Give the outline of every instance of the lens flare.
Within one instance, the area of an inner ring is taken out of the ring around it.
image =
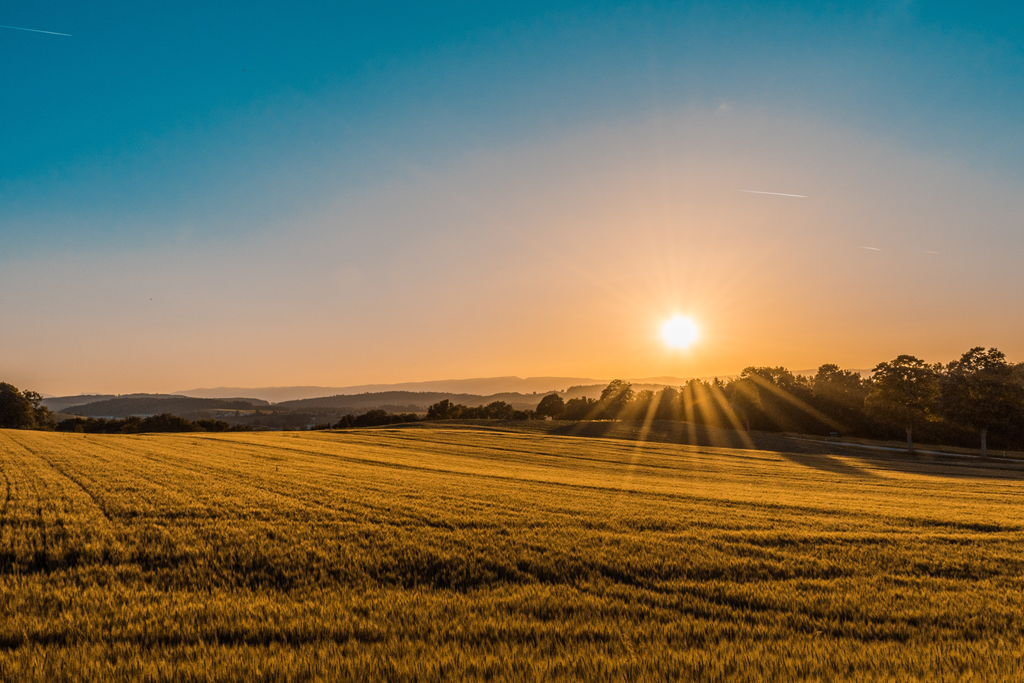
[[[674,316],[666,321],[662,326],[661,331],[663,340],[668,346],[679,349],[683,349],[687,348],[695,342],[699,336],[699,332],[695,323],[689,318],[681,316]]]

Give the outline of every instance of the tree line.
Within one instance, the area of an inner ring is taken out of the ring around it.
[[[122,419],[88,418],[71,418],[56,423],[54,431],[95,434],[129,434],[156,433],[254,431],[253,427],[246,425],[233,425],[221,420],[207,419],[191,420],[168,413],[144,417],[132,416]]]
[[[1010,364],[999,349],[974,347],[949,364],[931,364],[908,354],[876,365],[870,378],[832,364],[821,365],[814,376],[795,375],[784,367],[746,367],[739,377],[728,382],[691,380],[680,387],[634,392],[628,382],[613,380],[596,399],[581,397],[565,401],[556,393],[544,397],[536,409],[538,416],[572,420],[676,420],[734,429],[885,438],[905,435],[908,451],[913,453],[915,434],[934,442],[955,445],[979,444],[982,455],[987,455],[990,435],[1004,448],[1024,449],[1024,363]]]
[[[22,391],[7,382],[0,382],[0,428],[19,429],[34,429],[51,430],[55,428],[56,424],[48,408],[40,404],[43,396],[33,391]]]
[[[426,420],[467,419],[527,420],[531,419],[590,420],[682,421],[723,428],[888,439],[905,437],[908,451],[913,452],[915,438],[952,445],[979,445],[982,455],[987,455],[989,444],[1006,449],[1024,449],[1024,363],[1010,363],[999,349],[975,347],[948,364],[929,364],[915,356],[903,355],[875,366],[869,378],[831,363],[822,365],[813,376],[795,375],[785,367],[749,366],[736,379],[703,381],[695,378],[678,387],[666,387],[659,391],[634,391],[630,383],[617,379],[609,383],[597,398],[579,397],[566,400],[556,392],[543,397],[535,410],[519,410],[502,400],[474,407],[441,400],[429,407],[425,418],[413,413],[391,413],[378,409],[359,415],[345,415],[338,422],[315,427],[338,429],[368,427]],[[93,433],[140,433],[148,431],[218,431],[252,429],[216,420],[190,421],[170,414],[120,420],[74,419],[56,423],[37,393],[0,383],[0,428],[44,429]]]
[[[233,426],[222,420],[202,419],[193,421],[168,413],[144,417],[133,416],[123,419],[72,418],[57,422],[49,410],[41,404],[42,396],[35,391],[22,391],[8,383],[0,382],[0,428],[15,429],[28,429],[65,432],[103,434],[129,434],[159,432],[200,432],[251,431],[251,426]]]
[[[431,420],[438,419],[487,419],[520,420],[536,419],[536,411],[518,410],[508,403],[503,401],[495,401],[487,405],[472,407],[459,404],[454,404],[447,398],[428,407],[428,411],[425,419]]]
[[[374,409],[360,415],[344,415],[337,423],[316,425],[315,429],[342,429],[381,426],[427,420],[454,419],[483,419],[522,420],[537,419],[537,412],[529,410],[519,410],[504,401],[496,401],[483,406],[470,406],[454,403],[449,399],[444,399],[429,406],[426,416],[422,417],[415,413],[390,413],[382,409]]]

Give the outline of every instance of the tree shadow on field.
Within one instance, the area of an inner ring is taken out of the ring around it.
[[[841,461],[830,455],[824,454],[802,454],[787,452],[778,452],[781,457],[795,464],[835,474],[867,478],[877,478],[877,475],[869,470]]]
[[[1024,461],[964,458],[953,455],[932,455],[919,452],[915,457],[887,447],[878,450],[818,436],[756,431],[748,432],[700,424],[671,421],[654,421],[650,423],[605,420],[587,421],[551,421],[443,420],[392,425],[378,429],[416,429],[437,427],[590,438],[602,438],[703,447],[771,452],[795,464],[829,473],[864,478],[878,478],[881,472],[889,471],[926,476],[980,479],[1024,480]]]
[[[550,434],[565,436],[618,439],[708,447],[743,449],[749,448],[750,442],[743,433],[737,431],[681,422],[657,421],[647,424],[629,421],[581,421],[556,423],[544,431]]]
[[[862,456],[862,460],[869,461],[873,469],[925,476],[951,478],[990,479],[1024,481],[1024,466],[1023,462],[959,458],[922,454],[911,456],[901,454],[895,457],[875,456]]]

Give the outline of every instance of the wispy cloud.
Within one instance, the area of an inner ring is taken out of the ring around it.
[[[739,192],[760,194],[790,197],[803,198],[807,198],[807,195],[791,194],[775,192],[762,191],[748,190],[738,190]]]
[[[882,249],[873,247],[867,246],[860,246],[859,248],[868,250],[881,251],[881,250]]]
[[[42,30],[22,27],[18,27],[5,25],[0,25],[0,28],[33,32],[60,36],[71,37],[71,34]]]

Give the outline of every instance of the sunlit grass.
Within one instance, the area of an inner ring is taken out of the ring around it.
[[[0,680],[964,680],[1015,680],[1024,665],[1024,551],[1020,472],[1009,466],[960,466],[796,454],[486,430],[421,428],[298,433],[113,436],[0,431],[0,614]]]

